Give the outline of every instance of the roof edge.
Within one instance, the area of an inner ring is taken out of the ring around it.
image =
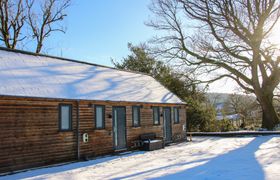
[[[184,102],[180,103],[175,103],[157,102],[150,102],[132,101],[119,101],[107,100],[103,100],[85,99],[77,99],[61,98],[47,97],[29,96],[11,95],[1,95],[0,93],[0,98],[6,97],[9,98],[22,98],[39,99],[52,100],[69,101],[89,101],[106,102],[110,102],[117,103],[121,102],[126,103],[131,103],[148,104],[155,104],[172,105],[186,105],[188,104]]]

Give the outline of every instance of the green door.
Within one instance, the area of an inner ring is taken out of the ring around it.
[[[171,108],[169,107],[165,107],[163,108],[164,124],[164,131],[165,143],[169,143],[172,142],[172,130],[171,115]]]
[[[115,150],[120,150],[125,149],[127,148],[126,139],[126,108],[122,106],[118,107],[113,107],[113,136],[114,146]]]

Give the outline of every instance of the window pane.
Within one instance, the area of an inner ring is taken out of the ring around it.
[[[176,124],[177,122],[177,109],[175,107],[174,111],[175,109],[174,114],[175,117],[174,117]]]
[[[158,125],[159,123],[159,107],[153,107],[153,120],[155,125]]]
[[[103,106],[96,106],[96,110],[95,108],[96,112],[96,128],[104,128],[103,125],[103,118],[104,120],[103,115],[103,109],[104,111]]]
[[[70,106],[61,106],[61,128],[62,130],[66,130],[70,129]]]
[[[139,107],[133,107],[133,126],[139,126],[140,124],[139,120],[140,114],[139,116],[140,111]]]
[[[181,109],[177,108],[177,121],[179,124],[180,120],[180,115],[179,114],[180,110]]]
[[[174,119],[175,123],[179,123],[179,109],[178,108],[174,108]]]

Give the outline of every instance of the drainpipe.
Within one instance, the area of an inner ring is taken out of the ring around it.
[[[79,123],[80,121],[80,117],[79,102],[81,101],[77,100],[77,104],[76,117],[76,135],[77,151],[77,159],[79,162],[80,158],[80,127]]]

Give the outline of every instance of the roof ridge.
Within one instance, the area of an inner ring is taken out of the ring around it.
[[[20,53],[35,56],[46,57],[60,60],[83,64],[94,66],[106,68],[112,69],[114,70],[127,72],[132,73],[145,75],[150,76],[149,74],[141,72],[129,70],[121,69],[116,68],[104,65],[93,63],[80,60],[73,59],[62,57],[51,55],[44,54],[31,52],[29,51],[22,50],[16,49],[12,49],[0,46],[0,50],[11,52]]]

